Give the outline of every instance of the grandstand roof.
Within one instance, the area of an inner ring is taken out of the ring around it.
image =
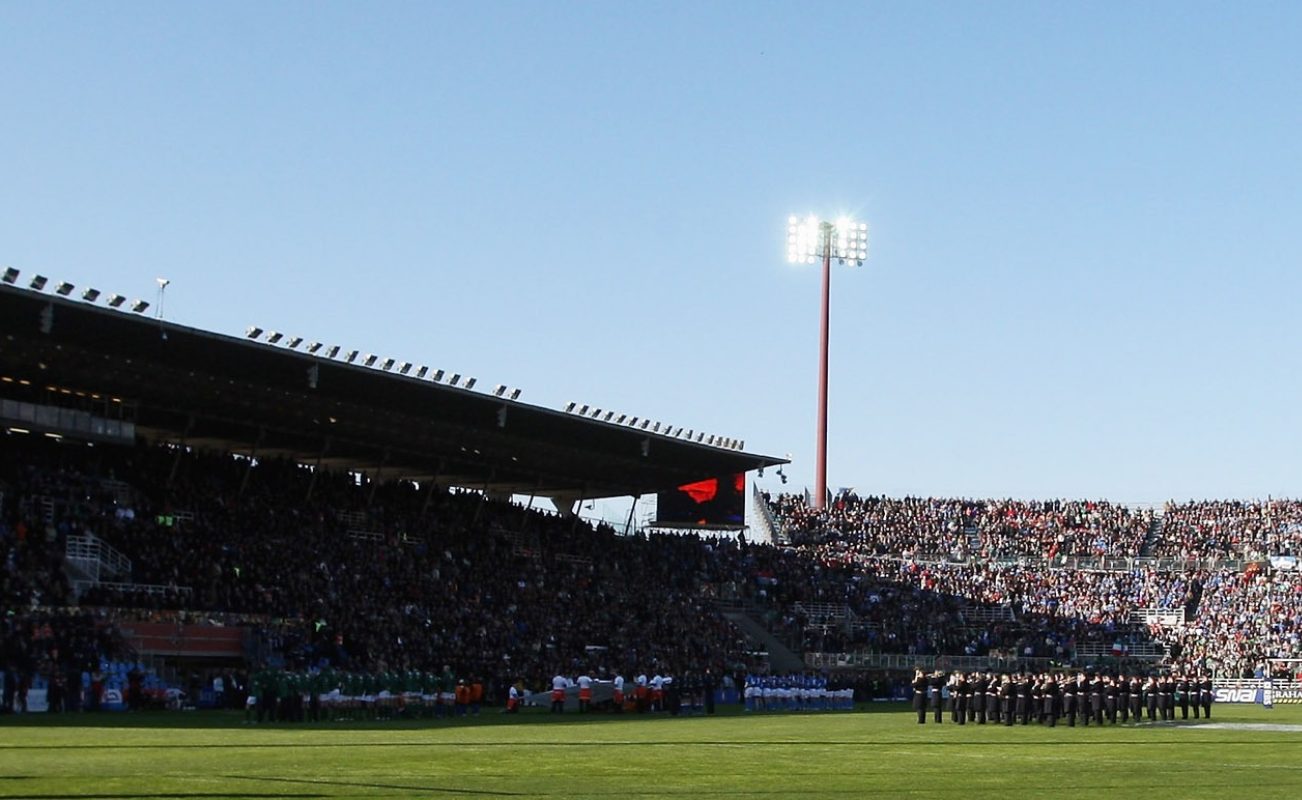
[[[0,379],[0,398],[72,408],[135,422],[137,434],[150,438],[366,472],[377,478],[437,479],[440,484],[563,498],[592,498],[647,494],[693,481],[785,463],[783,459],[719,448],[495,397],[491,395],[184,326],[40,292],[0,284]]]

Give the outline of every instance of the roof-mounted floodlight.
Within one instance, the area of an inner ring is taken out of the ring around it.
[[[131,311],[138,314],[143,313],[148,308],[150,304],[148,301],[140,300],[135,300],[131,307]]]
[[[506,386],[502,384],[497,384],[493,390],[492,394],[496,397],[501,397],[505,394],[506,390]]]
[[[400,365],[399,370],[400,374],[407,375],[410,371],[413,366],[411,362],[404,362]]]
[[[424,379],[429,371],[429,367],[422,365],[417,371],[415,375],[416,379]]]
[[[284,337],[283,333],[275,331],[270,331],[267,336],[267,342],[272,344],[276,344]]]
[[[287,346],[292,349],[296,349],[303,341],[303,337],[295,336],[288,339]]]
[[[262,334],[264,330],[257,326],[249,326],[246,331],[246,337],[250,339],[258,339]]]
[[[581,416],[586,416],[589,408],[589,406],[585,404],[579,408],[579,410],[577,413]]]
[[[705,436],[706,435],[702,432],[701,432],[697,434],[695,441],[698,443],[702,442]]]
[[[112,308],[120,308],[126,300],[124,296],[117,294],[113,294],[108,301],[108,306]]]
[[[92,288],[88,288],[81,295],[83,300],[87,302],[95,302],[101,293],[99,290]]]
[[[477,381],[476,377],[470,377],[465,380],[464,388],[469,389],[473,389]]]
[[[636,426],[638,422],[639,418],[635,416],[630,419],[628,424],[631,426]]]
[[[603,421],[610,422],[614,415],[614,411],[606,411]]]
[[[594,407],[590,413],[593,418],[599,418],[602,412],[603,411],[599,408]]]
[[[0,280],[7,284],[14,284],[19,276],[20,271],[11,267],[5,269],[2,277]]]
[[[395,363],[395,359],[391,358],[386,358],[382,364],[382,370],[388,371],[392,369]]]
[[[442,381],[444,377],[445,371],[441,369],[437,369],[431,377],[431,380],[437,383]]]
[[[309,343],[305,349],[311,354],[315,354],[323,347],[322,343],[315,341]]]
[[[659,422],[655,422],[652,429],[652,433],[659,433],[661,425]]]
[[[352,350],[347,353],[345,358],[346,362],[350,364],[355,362],[359,354],[359,350]]]
[[[513,401],[517,400],[521,394],[521,389],[517,388],[512,390],[508,398]]]
[[[649,419],[644,419],[639,426],[641,430],[646,430],[651,422]]]
[[[620,414],[616,420],[616,424],[624,424],[628,416],[624,414]]]
[[[367,354],[363,362],[366,367],[373,367],[378,360],[378,356],[373,354]]]
[[[55,290],[58,295],[66,297],[75,289],[74,285],[66,281],[62,281],[57,286]]]
[[[336,358],[339,353],[341,349],[339,345],[335,345],[330,347],[326,350],[325,357],[331,359]]]
[[[33,290],[42,291],[47,282],[47,278],[40,275],[36,275],[28,286]]]
[[[454,373],[449,380],[449,385],[453,386],[457,386],[461,379],[461,375],[458,373]]]
[[[576,406],[576,402],[568,402],[564,408],[565,413],[572,413]]]

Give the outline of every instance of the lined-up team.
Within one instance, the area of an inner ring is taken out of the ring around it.
[[[925,724],[930,710],[936,723],[942,723],[947,709],[952,723],[961,724],[1043,724],[1054,727],[1062,720],[1067,726],[1137,723],[1147,715],[1147,721],[1174,721],[1178,709],[1181,719],[1210,717],[1214,693],[1211,677],[1204,674],[1161,675],[1116,675],[1097,673],[1019,673],[1015,674],[926,672],[917,669],[912,682],[912,702],[919,724]]]

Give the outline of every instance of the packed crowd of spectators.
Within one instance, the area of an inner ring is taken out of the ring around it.
[[[1174,659],[1236,677],[1252,677],[1268,665],[1269,659],[1302,659],[1302,572],[1250,568],[1241,572],[1218,570],[1204,578],[1197,615],[1185,625],[1170,632],[1169,637]]]
[[[1163,514],[1163,523],[1152,547],[1153,554],[1180,557],[1229,556],[1239,558],[1253,558],[1302,555],[1302,500],[1271,500],[1265,501],[1204,501],[1181,504],[1168,503]]]
[[[836,498],[824,509],[815,509],[799,495],[787,494],[768,498],[772,509],[795,545],[812,545],[834,542],[863,555],[936,554],[961,558],[976,556],[985,558],[1081,556],[1137,556],[1153,523],[1152,513],[1102,501],[1070,500],[1038,501],[863,497],[848,493]]]
[[[168,612],[173,609],[252,616],[281,657],[298,665],[328,663],[342,668],[374,671],[426,669],[453,662],[462,673],[495,677],[501,685],[522,677],[531,680],[595,661],[612,669],[725,670],[749,665],[744,637],[714,609],[709,579],[718,577],[717,565],[737,543],[704,544],[696,539],[617,537],[611,529],[486,500],[480,494],[421,490],[410,483],[364,484],[351,475],[313,474],[299,465],[153,447],[90,448],[7,438],[7,464],[19,465],[4,512],[28,541],[38,513],[53,516],[41,548],[12,546],[17,559],[41,559],[40,571],[16,559],[5,594],[30,607],[71,603],[61,559],[65,531],[91,533],[131,558],[133,588],[94,587],[81,597],[82,605]],[[38,571],[50,578],[30,586]]]
[[[656,535],[618,536],[611,528],[463,493],[398,481],[381,484],[273,459],[260,461],[173,447],[93,447],[9,435],[0,441],[0,595],[6,609],[4,666],[16,676],[80,671],[120,645],[112,623],[129,619],[198,618],[249,628],[247,664],[376,672],[453,669],[501,688],[521,680],[535,685],[559,672],[656,670],[724,674],[751,667],[751,643],[717,611],[716,600],[741,602],[796,651],[1070,658],[1082,643],[1165,641],[1181,661],[1238,672],[1268,657],[1297,655],[1302,586],[1296,573],[1134,569],[1112,572],[1062,568],[1042,559],[1066,555],[1134,555],[1154,525],[1150,514],[1103,502],[840,497],[827,511],[815,511],[794,495],[770,499],[792,539],[790,547],[760,546],[726,538]],[[1180,553],[1235,552],[1247,542],[1286,552],[1294,532],[1297,503],[1169,506],[1159,545],[1180,541]],[[99,585],[75,595],[63,556],[69,535],[93,535],[131,559],[130,587]],[[1188,622],[1175,630],[1139,624],[1131,614],[1138,609],[1186,609]],[[842,606],[847,612],[834,619],[813,609]]]

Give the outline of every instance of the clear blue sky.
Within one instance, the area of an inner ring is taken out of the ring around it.
[[[153,300],[155,276],[168,276],[167,318],[237,336],[252,323],[523,387],[525,400],[557,408],[570,399],[745,439],[749,449],[793,457],[790,489],[812,483],[819,278],[816,270],[783,262],[787,214],[852,212],[873,226],[870,263],[834,273],[830,484],[893,494],[1107,497],[1130,502],[1196,497],[1297,495],[1302,484],[1302,275],[1302,7],[1295,3],[491,3],[0,3],[0,264]]]

